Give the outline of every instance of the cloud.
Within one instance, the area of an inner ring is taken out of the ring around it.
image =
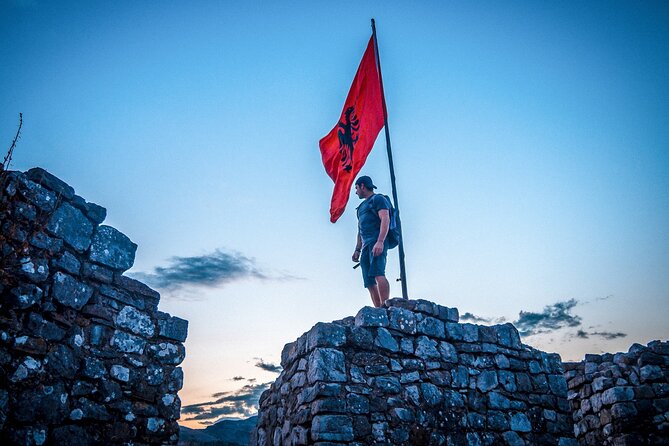
[[[570,314],[572,309],[579,303],[574,298],[570,300],[556,303],[545,307],[542,313],[520,311],[518,320],[513,322],[522,336],[528,336],[557,330],[564,327],[575,327],[581,325],[581,317],[576,315]]]
[[[231,379],[234,381],[240,381],[245,379],[244,377],[240,376],[235,376]]]
[[[598,336],[602,337],[607,340],[611,340],[619,338],[626,337],[627,335],[626,333],[618,332],[586,332],[583,330],[577,330],[576,337],[587,339],[591,336]]]
[[[260,384],[249,384],[236,391],[228,392],[221,392],[211,395],[216,400],[191,405],[183,407],[181,411],[187,421],[193,420],[201,422],[203,424],[211,424],[220,418],[228,416],[239,417],[248,417],[257,413],[258,407],[258,402],[261,395],[272,384],[269,382]]]
[[[585,339],[588,339],[589,337],[589,333],[588,333],[583,330],[578,330],[576,334],[576,338],[577,337]]]
[[[610,299],[614,297],[614,295],[608,295],[604,297],[598,297],[594,300],[598,301],[601,301]]]
[[[161,290],[172,291],[186,287],[200,287],[215,288],[233,281],[249,278],[255,279],[288,280],[294,280],[299,278],[283,273],[272,275],[258,267],[255,260],[237,252],[218,249],[211,253],[200,256],[186,257],[180,257],[176,256],[169,259],[169,265],[156,267],[153,272],[147,273],[141,272],[133,274],[133,277]]]
[[[264,370],[270,372],[278,373],[281,372],[282,368],[280,365],[269,363],[264,362],[262,358],[254,358],[258,360],[258,361],[255,365],[255,366]]]
[[[460,320],[464,321],[481,322],[489,322],[492,320],[491,319],[478,316],[468,312],[463,313],[465,314],[460,315]]]

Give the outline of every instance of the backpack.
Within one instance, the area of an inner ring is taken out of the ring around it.
[[[389,214],[390,220],[388,233],[386,239],[388,245],[388,249],[392,249],[398,246],[401,238],[401,222],[399,217],[399,213],[394,207],[391,200],[386,194],[382,196],[388,201],[389,207]]]

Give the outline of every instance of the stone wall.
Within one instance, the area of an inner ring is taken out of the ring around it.
[[[491,326],[458,323],[458,310],[440,306],[429,301],[392,299],[382,308],[365,307],[355,316],[331,323],[319,323],[294,342],[284,346],[281,362],[284,371],[261,398],[257,429],[252,434],[251,444],[255,446],[351,444],[356,445],[382,444],[389,445],[574,445],[573,431],[561,361],[558,355],[544,353],[521,344],[517,330],[510,324]]]
[[[187,321],[158,311],[159,294],[141,283],[122,274],[133,265],[136,247],[126,236],[110,226],[101,225],[106,215],[105,209],[76,195],[72,187],[42,169],[32,169],[26,172],[0,172],[0,220],[2,257],[0,263],[0,443],[29,445],[142,444],[177,444],[180,401],[177,392],[182,388],[183,372],[178,366],[184,358]]]
[[[564,368],[569,390],[569,397],[573,411],[574,430],[580,445],[587,445],[669,445],[669,342],[653,341],[645,347],[634,343],[627,353],[595,355],[586,355],[585,360],[578,363],[565,363]]]

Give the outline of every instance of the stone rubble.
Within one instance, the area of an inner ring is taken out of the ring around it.
[[[575,446],[567,389],[560,358],[557,354],[548,354],[521,344],[517,330],[510,324],[491,326],[458,323],[458,311],[423,300],[390,299],[383,308],[363,307],[356,316],[329,323],[319,323],[295,341],[284,346],[281,361],[283,372],[261,397],[258,423],[251,440],[252,446],[309,445],[471,445],[523,444]]]
[[[569,391],[568,396],[573,412],[574,432],[581,446],[600,445],[633,446],[640,445],[669,445],[669,342],[654,341],[645,346],[638,344],[632,345],[627,353],[595,355],[586,355],[584,361],[576,363],[564,363],[564,369]]]
[[[177,444],[180,400],[177,394],[183,384],[183,374],[179,365],[186,355],[183,344],[187,335],[188,322],[158,310],[159,294],[141,283],[122,274],[133,265],[137,245],[116,229],[101,224],[107,215],[105,209],[76,195],[73,188],[43,169],[35,168],[25,172],[2,172],[0,210],[2,273],[0,284],[0,443],[28,445],[57,444],[79,445],[100,444]]]

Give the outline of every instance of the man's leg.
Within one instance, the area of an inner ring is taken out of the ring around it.
[[[372,301],[374,306],[378,308],[382,305],[382,302],[379,293],[379,289],[377,285],[372,285],[368,287],[368,288],[371,298]]]
[[[386,300],[388,300],[389,296],[390,288],[388,280],[385,276],[377,276],[375,277],[377,284],[377,294],[379,301],[379,307],[383,305]]]

